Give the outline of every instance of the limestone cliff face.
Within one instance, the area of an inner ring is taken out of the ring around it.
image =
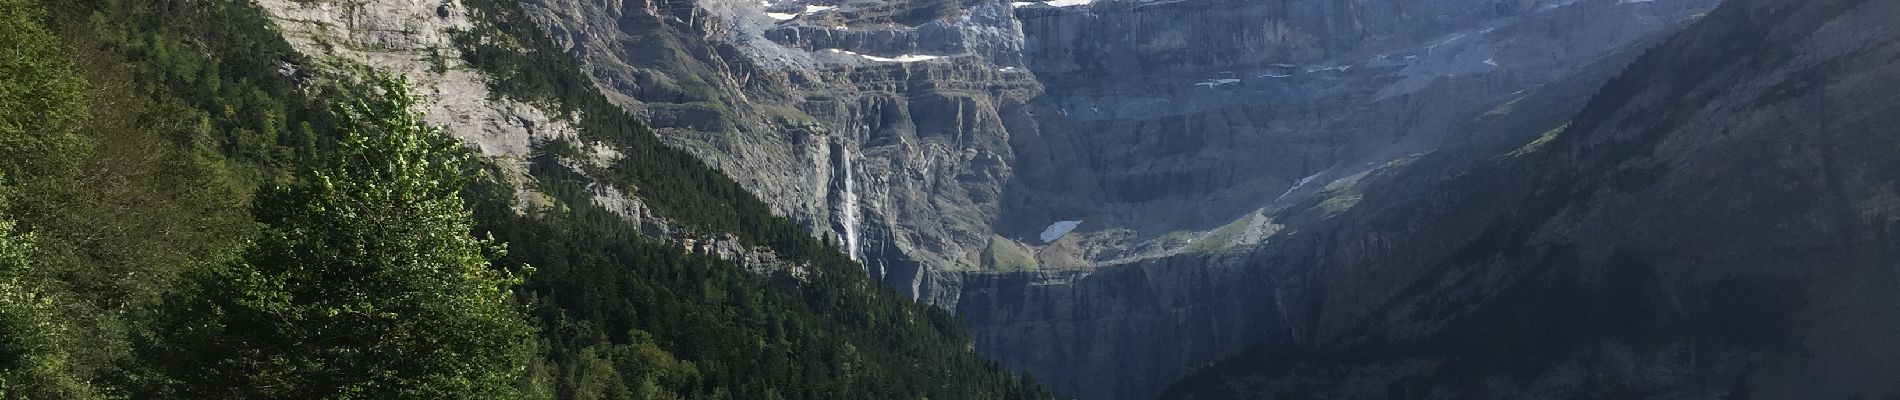
[[[1278,213],[1336,182],[1437,147],[1469,118],[1578,72],[1608,54],[1706,11],[1716,1],[1474,0],[1324,2],[1271,0],[1104,1],[1088,4],[954,0],[672,0],[666,1],[526,0],[535,19],[588,68],[598,86],[648,117],[670,143],[694,152],[746,184],[781,213],[805,223],[866,264],[869,272],[908,294],[963,314],[985,354],[1053,385],[1059,393],[1087,398],[1146,398],[1191,368],[1270,336],[1294,336],[1278,314],[1255,307],[1310,293],[1244,290],[1241,282],[1262,282],[1255,249],[1289,226]]]
[[[287,41],[322,65],[292,67],[345,79],[356,79],[355,72],[363,70],[410,79],[427,121],[466,141],[485,155],[502,158],[505,164],[517,164],[539,143],[576,135],[571,123],[537,106],[494,96],[480,74],[465,67],[451,39],[455,32],[471,29],[475,24],[468,10],[456,1],[402,1],[398,2],[257,0],[257,4],[270,13]]]
[[[926,270],[976,269],[998,211],[1002,188],[1012,174],[1013,152],[1008,143],[1008,125],[1027,123],[1027,102],[1041,91],[1030,75],[1011,61],[1022,40],[1005,4],[806,4],[789,2],[764,6],[754,2],[594,2],[547,0],[525,2],[554,36],[584,62],[602,87],[623,95],[627,106],[643,110],[670,142],[697,153],[750,186],[780,212],[807,223],[868,266],[871,273],[915,293]]]

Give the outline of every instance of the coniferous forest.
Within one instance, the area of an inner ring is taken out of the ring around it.
[[[415,99],[401,77],[350,78],[286,70],[304,63],[252,3],[236,0],[0,0],[0,397],[11,399],[898,399],[1039,399],[1048,392],[977,357],[954,315],[915,303],[866,278],[860,266],[769,209],[736,183],[684,152],[666,147],[634,117],[606,101],[510,0],[471,2],[488,22],[459,40],[470,64],[493,76],[496,91],[552,104],[576,117],[583,138],[634,150],[607,171],[585,174],[560,166],[557,145],[531,173],[555,206],[523,207],[490,165],[411,110]],[[729,235],[804,267],[809,273],[759,275],[698,248],[682,248],[650,239],[611,211],[593,205],[585,187],[594,180],[632,188],[660,214],[694,232]]]

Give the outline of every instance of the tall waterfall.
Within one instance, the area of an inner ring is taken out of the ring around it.
[[[845,240],[846,253],[854,260],[862,262],[859,246],[859,208],[858,197],[855,192],[855,178],[852,165],[852,156],[847,149],[842,157],[843,185],[841,219]]]
[[[834,229],[842,234],[841,250],[845,251],[853,260],[862,262],[860,231],[860,209],[859,198],[856,192],[857,183],[853,164],[855,156],[850,149],[849,144],[841,140],[835,140],[831,143],[830,152],[833,169],[831,173],[831,205]]]

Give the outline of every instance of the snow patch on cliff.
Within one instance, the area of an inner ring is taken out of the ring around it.
[[[1059,221],[1047,227],[1038,237],[1045,243],[1049,243],[1060,239],[1077,228],[1082,221],[1080,220],[1072,221]]]
[[[1096,0],[1052,0],[1050,1],[1016,1],[1009,3],[1011,6],[1019,8],[1040,5],[1054,7],[1067,7],[1087,5],[1092,3]]]
[[[764,13],[767,17],[781,21],[791,20],[800,16],[822,12],[837,9],[836,6],[803,5],[802,11],[796,12],[777,12],[780,11],[795,11],[798,9],[786,9],[783,7],[774,7],[772,3],[768,1],[762,1],[761,4],[766,6],[768,11]]]
[[[1321,176],[1324,172],[1306,177],[1299,180],[1290,188],[1276,199],[1274,201],[1279,201],[1284,199],[1293,194],[1300,189],[1309,184]]]
[[[903,54],[893,58],[882,57],[867,55],[859,55],[865,58],[873,61],[884,62],[893,62],[906,63],[933,60],[943,58],[943,56],[931,55]]]
[[[1223,79],[1210,79],[1206,81],[1193,84],[1197,86],[1204,86],[1208,88],[1213,88],[1224,85],[1240,83],[1241,79],[1225,78]]]
[[[880,62],[889,62],[908,63],[934,60],[944,58],[944,56],[934,55],[905,54],[894,57],[884,57],[862,54],[851,51],[839,49],[826,49],[825,51],[836,54],[841,54],[857,56],[871,61]]]

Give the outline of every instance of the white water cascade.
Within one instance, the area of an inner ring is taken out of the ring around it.
[[[840,151],[839,163],[841,172],[842,190],[838,207],[839,218],[842,232],[844,236],[844,249],[853,260],[863,262],[860,251],[859,226],[859,200],[855,190],[855,177],[852,164],[853,155],[848,149]]]

